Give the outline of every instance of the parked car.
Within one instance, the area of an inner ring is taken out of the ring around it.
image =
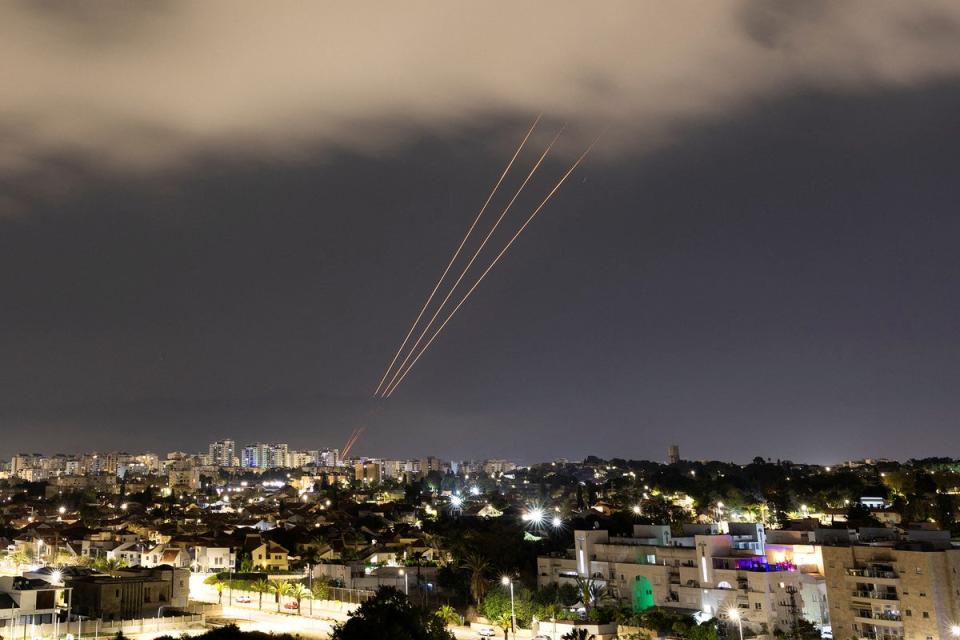
[[[248,604],[252,602],[251,597],[246,595],[239,595],[234,598],[235,602],[242,604]]]
[[[491,627],[486,627],[478,629],[477,633],[479,637],[484,638],[492,638],[496,636],[496,632]]]
[[[284,604],[284,608],[292,610],[296,610],[300,608],[297,602],[288,602]]]
[[[554,639],[550,636],[545,634],[540,634],[533,637],[532,640],[552,640]]]

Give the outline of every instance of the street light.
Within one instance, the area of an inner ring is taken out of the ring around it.
[[[737,621],[738,625],[739,635],[740,640],[743,640],[743,634],[742,619],[740,614],[737,609],[732,608],[728,610],[728,617],[732,619]]]
[[[409,596],[408,583],[408,576],[404,569],[399,569],[399,573],[404,579],[405,591],[405,595]]]
[[[533,507],[523,514],[521,519],[529,523],[532,527],[539,528],[544,523],[545,515],[543,509],[539,507]]]
[[[157,619],[157,632],[161,631],[160,630],[160,620],[162,616],[162,613],[163,609],[168,605],[163,605],[158,608]]]
[[[956,637],[960,637],[960,625],[956,624],[953,624],[950,628],[950,632],[952,636]]]
[[[508,576],[503,576],[501,579],[501,583],[505,586],[509,586],[511,599],[511,632],[515,635],[516,620],[515,607],[513,580]]]

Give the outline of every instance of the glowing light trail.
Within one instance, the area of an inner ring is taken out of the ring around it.
[[[341,460],[346,458],[349,452],[357,441],[362,433],[365,431],[365,427],[361,426],[353,431],[353,432],[348,440],[339,456]]]
[[[542,113],[536,118],[498,179],[479,212],[468,229],[460,244],[452,256],[409,330],[400,346],[384,373],[373,395],[375,396],[379,394],[399,357],[404,350],[412,334],[418,325],[441,285],[466,243],[483,214],[495,195],[512,166],[542,118]]]
[[[508,203],[503,209],[499,216],[477,249],[462,270],[450,289],[425,326],[415,342],[397,369],[387,386],[387,390],[392,386],[415,353],[438,317],[468,272],[522,192],[539,168],[564,130],[561,129],[542,153]]]
[[[385,391],[384,397],[390,397],[423,355],[436,339],[456,313],[503,256],[569,177],[588,155],[598,140],[599,135],[577,159],[527,219],[506,245],[481,274],[475,282],[436,330],[421,349],[418,354],[402,373],[395,383]]]

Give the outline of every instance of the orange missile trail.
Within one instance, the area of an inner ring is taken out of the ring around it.
[[[359,438],[361,434],[365,431],[365,427],[362,426],[354,430],[344,447],[340,454],[340,459],[345,459],[352,448]]]
[[[494,196],[541,119],[543,114],[539,114],[536,118],[498,179],[479,212],[468,229],[460,244],[453,254],[441,275],[413,323],[396,353],[386,369],[373,395],[379,395],[386,380],[413,333],[447,275]]]
[[[554,195],[567,179],[582,162],[590,152],[598,140],[598,135],[561,178],[495,258],[490,263],[454,308],[447,316],[416,356],[399,377],[385,392],[385,397],[389,398],[446,326],[452,318],[488,274]]]
[[[421,343],[448,302],[494,233],[522,192],[539,168],[564,130],[561,129],[542,153],[508,203],[504,208],[495,222],[460,274],[432,316],[426,324],[419,336],[397,369],[387,386],[388,390],[396,382],[401,372],[416,352]]]

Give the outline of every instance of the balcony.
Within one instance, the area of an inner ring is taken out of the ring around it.
[[[850,609],[855,616],[869,620],[902,621],[902,615],[897,611],[875,611],[865,608],[854,608],[856,607]]]
[[[789,562],[770,563],[762,556],[742,558],[713,558],[713,568],[716,570],[732,570],[750,572],[773,572],[796,571],[796,566]]]
[[[898,628],[902,627],[902,623],[903,619],[901,614],[897,612],[874,612],[867,610],[855,610],[853,613],[857,622],[868,624],[878,624],[890,627]]]
[[[877,568],[852,568],[846,570],[847,576],[857,577],[891,579],[898,579],[896,571]]]
[[[904,640],[905,634],[902,628],[897,629],[891,628],[877,627],[869,623],[862,627],[858,637],[871,640]]]
[[[890,601],[898,601],[898,595],[896,589],[887,589],[883,590],[853,590],[851,593],[852,597],[857,598],[863,598]]]

